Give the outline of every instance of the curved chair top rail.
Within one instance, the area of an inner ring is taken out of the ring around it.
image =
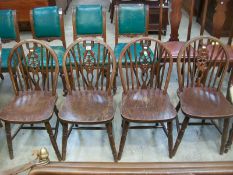
[[[142,89],[153,88],[162,90],[166,94],[169,83],[172,70],[173,61],[171,53],[161,41],[148,37],[141,37],[143,38],[133,40],[126,45],[121,53],[119,60],[119,68],[121,79],[122,84],[125,94],[130,89],[134,90],[135,89]]]
[[[100,91],[106,90],[110,96],[114,78],[116,71],[116,60],[113,52],[109,45],[99,39],[91,37],[83,37],[74,41],[67,49],[64,55],[63,60],[63,70],[65,77],[69,94],[72,94],[72,90],[102,90]]]
[[[225,45],[218,39],[214,37],[204,36],[196,37],[187,42],[184,46],[180,51],[178,55],[177,63],[177,67],[179,86],[180,91],[185,87],[199,87],[214,88],[220,91],[222,84],[223,80],[229,64],[229,54],[226,49]]]
[[[50,48],[48,44],[42,41],[37,40],[33,39],[28,39],[20,42],[15,45],[12,49],[8,58],[8,66],[9,72],[15,93],[15,94],[19,96],[20,92],[33,91],[50,91],[54,96],[56,93],[58,73],[59,71],[58,61],[57,57],[54,51]]]

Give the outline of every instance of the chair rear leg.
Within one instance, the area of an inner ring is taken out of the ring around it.
[[[64,161],[66,158],[66,150],[67,146],[68,134],[68,123],[62,123],[63,128],[62,143],[62,160]]]
[[[122,159],[121,158],[125,143],[128,131],[129,126],[129,122],[128,121],[124,121],[124,125],[121,138],[119,151],[118,156],[118,160]]]
[[[62,80],[63,88],[63,94],[64,92],[63,96],[65,96],[67,93],[67,89],[66,84],[65,77],[63,73],[64,72],[60,72],[60,76]]]
[[[55,104],[54,111],[57,117],[55,128],[55,134],[54,135],[56,141],[57,139],[57,138],[59,126],[58,112],[57,106]]]
[[[224,151],[226,144],[228,131],[229,127],[229,123],[230,119],[229,118],[225,118],[227,119],[224,119],[224,123],[222,136],[221,141],[220,154],[221,156],[224,152]]]
[[[60,153],[55,139],[53,133],[50,123],[47,121],[46,123],[45,121],[45,126],[49,135],[50,139],[51,142],[57,157],[60,162],[62,159],[61,154]]]
[[[173,130],[172,121],[169,121],[167,124],[167,128],[168,132],[167,130],[168,134],[168,146],[169,154],[169,158],[172,158],[173,154],[172,156],[173,142],[173,132],[172,134]]]
[[[10,159],[13,159],[14,158],[13,151],[12,139],[11,132],[11,127],[9,122],[5,122],[5,127],[7,142],[8,148]]]
[[[115,162],[117,162],[117,153],[115,145],[115,143],[112,130],[112,122],[108,123],[107,122],[106,126],[109,140],[112,152],[114,159]]]
[[[173,155],[172,155],[173,157],[176,153],[182,139],[184,134],[185,130],[186,129],[189,122],[189,120],[190,118],[186,116],[183,121],[181,128],[178,133],[178,134],[174,147],[173,151]]]
[[[177,133],[178,133],[180,129],[180,125],[178,115],[177,116],[175,120],[176,120],[176,125]],[[180,101],[179,101],[176,107],[177,114],[179,112],[180,108]]]
[[[229,152],[228,151],[231,147],[233,140],[233,125],[232,123],[232,127],[230,131],[229,136],[227,143],[225,147],[225,153]]]

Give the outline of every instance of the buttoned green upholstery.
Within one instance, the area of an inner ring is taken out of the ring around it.
[[[146,33],[146,18],[147,14],[146,6],[143,4],[120,4],[118,7],[118,31],[119,35],[125,35],[129,34],[130,35],[135,34],[135,35],[139,34],[143,34],[142,35]],[[120,55],[125,45],[126,47],[127,43],[119,43],[115,46],[114,51],[114,52],[117,62],[118,60]],[[141,48],[140,44],[136,44],[136,51],[138,52],[137,55],[138,55],[141,50]],[[134,58],[134,51],[131,51],[132,55],[132,58]]]
[[[99,35],[103,34],[103,21],[102,10],[102,6],[100,5],[78,5],[76,8],[76,15],[75,19],[76,25],[76,34],[79,35],[86,35],[91,34],[89,35],[95,34],[99,34]]]
[[[32,12],[33,12],[33,23],[35,34],[35,35],[37,38],[56,37],[60,37],[61,35],[61,27],[59,13],[59,8],[55,6],[52,6],[48,7],[34,8]]]
[[[17,38],[17,36],[15,27],[13,11],[11,10],[0,10],[0,37],[1,39],[5,39],[16,40]]]
[[[118,8],[118,30],[119,34],[144,34],[146,31],[146,9],[144,4],[120,4]]]

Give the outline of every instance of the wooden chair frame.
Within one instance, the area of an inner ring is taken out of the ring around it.
[[[112,120],[110,121],[105,121],[87,122],[72,122],[62,119],[62,117],[60,113],[58,115],[63,127],[62,148],[62,159],[65,160],[66,156],[66,150],[68,137],[69,137],[71,132],[73,129],[84,130],[103,130],[107,129],[107,131],[113,156],[114,157],[114,161],[117,161],[117,154],[115,146],[115,144],[112,131]],[[112,85],[113,83],[116,71],[116,60],[114,54],[112,50],[107,44],[100,40],[92,37],[87,37],[85,38],[80,38],[75,40],[67,49],[63,59],[63,70],[67,86],[68,94],[68,96],[72,96],[73,91],[75,91],[73,85],[74,87],[73,82],[72,82],[68,79],[72,76],[69,69],[67,69],[67,65],[66,61],[68,58],[70,54],[70,50],[77,44],[81,42],[90,41],[103,45],[109,52],[112,58],[112,63],[113,65],[110,78],[106,83],[108,82],[109,84],[110,85],[106,87],[106,92],[110,97],[111,95]],[[81,127],[78,125],[87,125],[104,124],[107,126],[105,127]],[[82,67],[83,66],[77,66],[77,63],[73,63],[75,64],[75,70],[78,71],[76,70],[83,72]],[[91,92],[93,90],[79,90],[78,87],[76,91],[87,91]],[[71,124],[71,126],[70,127],[67,125]],[[104,91],[104,88],[103,90],[100,91]]]
[[[104,42],[106,42],[106,11],[102,10],[102,14],[103,24],[102,28],[103,32],[101,36],[101,34],[92,34],[78,35],[76,31],[77,31],[76,26],[76,9],[74,6],[72,9],[72,17],[73,33],[73,39],[74,41],[80,37],[78,36],[83,37],[93,37],[100,36],[102,37]]]
[[[221,41],[216,38],[212,37],[206,37],[202,36],[204,37],[198,37],[194,38],[185,44],[185,46],[180,50],[177,62],[177,66],[179,85],[179,91],[182,91],[184,86],[184,78],[183,71],[181,71],[185,68],[181,66],[182,62],[184,63],[183,56],[183,55],[190,43],[200,40],[209,39],[213,42],[218,43],[223,50],[224,54],[225,54],[226,58],[225,66],[223,70],[221,70],[221,75],[220,80],[218,86],[216,90],[221,91],[222,82],[223,80],[229,64],[229,55],[224,45]],[[210,117],[208,118],[201,118],[203,119],[202,123],[195,123],[192,125],[197,125],[201,124],[208,125],[214,125],[219,132],[222,136],[220,151],[220,154],[223,154],[225,147],[225,146],[229,124],[229,117],[220,117],[215,119],[224,119],[224,123],[223,130],[221,130],[218,126],[213,120],[210,115]],[[189,123],[190,118],[196,118],[198,117],[193,117],[190,115],[185,115],[184,113],[185,117],[181,125],[181,129],[178,130],[178,134],[174,147],[173,152],[173,156],[175,155],[182,139],[186,128]],[[221,60],[219,61],[214,60],[216,63],[216,67],[218,67],[218,65],[221,65]],[[210,119],[212,123],[205,123],[205,119]],[[179,100],[178,106],[179,108],[176,108],[178,113],[180,107],[180,102]],[[213,53],[212,55],[211,53],[211,57],[214,57]],[[210,79],[209,82],[210,84]]]
[[[33,43],[40,45],[46,48],[54,59],[56,65],[54,69],[54,75],[53,79],[51,79],[53,85],[51,87],[51,92],[54,97],[56,97],[57,77],[58,77],[59,69],[57,57],[54,51],[45,43],[41,41],[33,39],[29,39],[20,42],[15,45],[12,50],[9,56],[8,63],[8,67],[13,87],[15,94],[16,97],[20,95],[22,90],[23,91],[28,92],[30,89],[34,92],[37,89],[31,89],[32,85],[30,85],[31,83],[35,85],[33,80],[27,77],[26,73],[24,72],[29,73],[29,71],[27,67],[23,68],[22,66],[22,62],[18,55],[19,64],[21,65],[20,68],[22,72],[22,80],[18,81],[15,75],[15,74],[19,74],[12,69],[11,64],[12,59],[14,54],[15,54],[15,50],[20,49],[24,50],[23,49],[22,45],[24,44]],[[54,111],[57,117],[58,115],[58,111],[56,106],[54,103],[54,110],[50,117],[49,115],[47,119],[48,120],[40,121],[42,120],[34,121],[25,121],[27,122],[19,121],[9,121],[4,119],[6,135],[10,158],[13,159],[13,149],[12,142],[15,137],[21,129],[34,129],[39,130],[46,129],[49,135],[51,142],[56,154],[58,159],[61,160],[61,157],[56,141],[58,130],[58,121],[57,119],[56,127],[52,128],[49,121],[52,118]],[[17,129],[13,135],[11,132],[11,123],[16,124],[20,124],[20,125]],[[39,123],[44,123],[46,127],[33,127],[33,125]],[[29,124],[32,126],[30,127],[24,127],[25,124]],[[25,63],[26,58],[23,52],[23,59]],[[47,74],[51,71],[53,71],[52,69],[50,70],[46,70]],[[53,133],[52,129],[55,129],[55,133]],[[25,86],[21,86],[23,82]],[[39,85],[39,82],[36,82],[37,85]],[[28,82],[32,82],[30,83],[28,85]],[[20,84],[20,87],[17,85]],[[42,80],[40,81],[44,81],[46,80]],[[38,74],[39,76],[39,71]],[[21,90],[19,89],[22,88]]]

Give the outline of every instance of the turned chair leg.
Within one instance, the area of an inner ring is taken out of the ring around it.
[[[68,123],[62,123],[63,128],[62,143],[62,160],[64,161],[66,158],[66,150],[67,146],[68,134]]]
[[[189,122],[190,117],[189,119],[189,117],[185,117],[182,124],[181,128],[178,133],[178,134],[174,147],[172,157],[176,154],[177,150],[184,135],[184,133],[186,129]]]
[[[10,159],[13,159],[14,158],[13,151],[12,139],[11,132],[11,127],[10,123],[6,122],[5,123],[5,127],[7,142],[8,148]]]
[[[180,129],[179,123],[179,119],[177,115],[175,121],[176,119],[176,127],[178,133]],[[180,101],[179,101],[176,107],[177,114],[179,112],[180,108]]]
[[[62,158],[60,153],[55,139],[54,136],[51,126],[49,122],[45,122],[45,126],[49,135],[50,139],[51,142],[57,157],[60,162]]]
[[[224,119],[224,123],[222,136],[221,141],[220,151],[220,155],[221,155],[225,152],[224,151],[226,145],[227,137],[229,126],[230,119],[229,118],[225,118],[227,119]]]
[[[173,135],[172,131],[173,133],[173,128],[172,121],[169,121],[167,124],[167,128],[168,132],[167,130],[168,134],[168,146],[169,154],[169,158],[172,158],[173,157],[172,153],[173,145]]]
[[[228,151],[231,147],[233,140],[233,125],[232,123],[232,127],[230,131],[228,140],[225,147],[225,153],[229,152]]]
[[[108,123],[107,122],[106,126],[109,140],[112,152],[114,159],[115,162],[117,162],[117,153],[115,145],[115,143],[112,130],[112,122]]]
[[[122,159],[121,158],[125,143],[128,131],[129,126],[129,122],[128,121],[124,121],[124,124],[121,138],[119,151],[118,156],[118,160]]]

